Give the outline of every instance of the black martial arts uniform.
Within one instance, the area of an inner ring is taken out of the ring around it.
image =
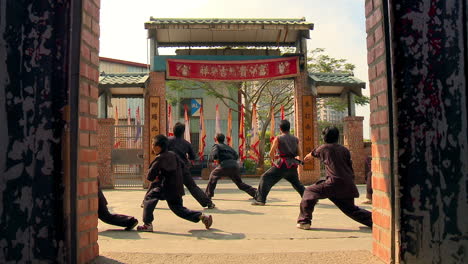
[[[311,154],[315,157],[320,159],[325,165],[326,171],[326,179],[318,182],[306,188],[300,206],[300,214],[297,222],[301,224],[310,224],[312,219],[312,214],[317,201],[321,199],[327,198],[333,202],[341,211],[354,220],[367,226],[372,227],[372,213],[366,210],[355,206],[354,202],[354,198],[359,197],[359,193],[354,182],[354,175],[350,153],[347,148],[339,144],[334,143],[332,144],[325,144],[313,150]]]
[[[154,219],[153,212],[159,200],[166,200],[167,203],[170,209],[178,216],[189,221],[196,222],[200,221],[201,212],[190,210],[183,206],[182,196],[184,195],[183,182],[183,177],[184,163],[174,152],[166,151],[161,153],[151,162],[147,177],[147,179],[152,182],[147,193],[146,194],[143,203],[143,222],[148,225],[152,223]]]
[[[128,230],[129,230],[135,226],[138,222],[138,221],[135,217],[119,214],[113,214],[109,212],[107,205],[108,203],[100,187],[99,181],[98,183],[98,218],[102,221],[108,224],[124,227]]]
[[[175,153],[183,160],[185,164],[183,172],[183,183],[187,188],[191,194],[198,202],[202,207],[209,207],[212,203],[211,199],[199,188],[193,179],[190,173],[190,168],[189,160],[195,160],[195,154],[193,149],[190,143],[184,139],[175,137],[170,137],[169,140],[168,150]],[[186,158],[188,154],[188,159]]]
[[[230,178],[236,185],[239,189],[247,193],[254,198],[256,191],[256,189],[242,181],[240,175],[240,171],[238,163],[237,164],[238,155],[234,149],[227,145],[222,143],[218,143],[213,146],[210,154],[214,160],[219,160],[219,165],[212,171],[210,175],[208,184],[205,191],[206,195],[210,198],[214,196],[214,191],[216,187],[218,181],[221,177],[226,176]]]
[[[299,155],[299,150],[298,146],[299,142],[298,138],[288,133],[285,133],[277,137],[278,143],[278,148],[277,153],[279,154],[277,159],[273,162],[272,167],[265,172],[261,177],[258,188],[257,187],[256,201],[260,203],[265,203],[268,194],[273,186],[283,178],[289,182],[298,193],[302,196],[305,188],[303,184],[299,180],[297,168],[300,162],[294,158]]]

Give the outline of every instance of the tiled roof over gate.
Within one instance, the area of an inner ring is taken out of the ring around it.
[[[355,77],[351,74],[345,73],[310,73],[309,75],[312,81],[314,86],[333,86],[354,87],[365,88],[365,82]]]
[[[105,73],[100,75],[99,80],[99,86],[128,87],[144,87],[149,77],[148,73],[121,73],[105,74]]]
[[[304,18],[297,19],[291,18],[279,18],[275,19],[257,18],[157,18],[151,17],[149,22],[146,22],[145,25],[149,25],[180,24],[247,24],[257,24],[280,25],[304,25],[308,26],[313,27],[313,23],[306,22]]]

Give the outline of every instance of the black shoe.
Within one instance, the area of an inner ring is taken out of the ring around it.
[[[255,201],[251,203],[251,205],[258,206],[265,206],[265,203],[257,201]]]
[[[125,228],[125,231],[129,231],[132,230],[136,225],[137,227],[138,221],[138,220],[134,218],[130,225]]]
[[[215,204],[211,202],[211,203],[207,205],[207,209],[214,209],[215,208]]]

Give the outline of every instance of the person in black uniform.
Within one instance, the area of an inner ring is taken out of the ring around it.
[[[321,132],[325,143],[316,148],[304,158],[304,162],[311,161],[313,157],[318,158],[325,164],[326,172],[326,179],[319,181],[315,184],[308,186],[305,190],[300,206],[300,214],[297,221],[297,227],[301,229],[309,229],[311,224],[313,211],[318,200],[327,198],[331,201],[346,215],[356,221],[369,227],[373,225],[371,212],[356,206],[353,199],[359,197],[359,193],[354,181],[354,172],[352,166],[351,154],[347,148],[339,144],[338,145],[339,131],[336,127],[327,127]]]
[[[214,196],[214,191],[216,187],[217,182],[221,177],[226,176],[230,178],[237,186],[241,190],[247,193],[254,198],[256,191],[256,189],[242,181],[240,175],[240,171],[238,163],[237,164],[238,155],[234,149],[224,143],[225,137],[223,133],[218,133],[215,138],[216,144],[212,148],[210,156],[215,160],[218,160],[219,164],[210,174],[209,181],[205,191],[206,195],[210,198]]]
[[[255,201],[251,204],[261,206],[265,205],[267,196],[273,186],[283,178],[290,182],[294,189],[302,196],[305,188],[299,180],[297,169],[300,162],[296,157],[300,158],[302,156],[298,138],[290,134],[290,123],[286,120],[282,120],[279,125],[280,130],[282,134],[274,139],[269,153],[272,163],[272,167],[264,173],[261,177],[255,198]]]
[[[163,135],[158,135],[153,139],[152,146],[153,152],[157,155],[150,165],[147,175],[147,180],[151,182],[149,189],[144,198],[143,217],[144,224],[136,229],[139,231],[152,232],[153,228],[152,223],[154,219],[153,212],[159,200],[166,200],[170,210],[180,217],[189,221],[196,222],[202,221],[206,229],[209,229],[213,221],[211,215],[205,215],[198,211],[192,211],[183,206],[183,201],[182,196],[184,195],[183,180],[183,172],[185,164],[174,152],[168,151],[168,145],[169,141],[167,137]]]
[[[100,187],[100,184],[98,180],[98,218],[102,221],[108,224],[113,225],[124,227],[126,231],[132,230],[138,223],[138,221],[135,217],[119,214],[113,214],[109,212],[107,205],[108,203]]]
[[[194,161],[196,156],[193,149],[191,144],[183,138],[185,130],[185,125],[177,121],[173,128],[174,133],[174,137],[169,137],[169,146],[168,150],[172,151],[178,155],[185,163],[183,174],[183,183],[187,188],[192,195],[199,203],[203,207],[207,207],[208,209],[212,209],[216,206],[211,200],[197,185],[191,176],[189,167],[190,165],[189,160]]]

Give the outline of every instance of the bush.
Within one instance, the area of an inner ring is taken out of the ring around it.
[[[255,174],[256,172],[257,165],[253,160],[247,159],[245,160],[244,161],[244,165],[245,173],[248,174]]]

